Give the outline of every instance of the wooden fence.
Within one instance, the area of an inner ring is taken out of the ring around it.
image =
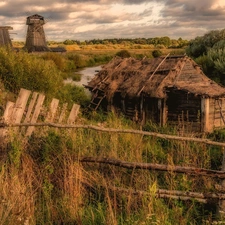
[[[218,146],[224,151],[225,143],[212,141],[208,139],[175,136],[143,131],[139,130],[119,129],[107,128],[90,125],[75,124],[75,121],[79,112],[80,106],[75,104],[69,112],[67,109],[67,104],[63,104],[60,108],[58,99],[53,99],[48,107],[44,106],[45,95],[35,92],[31,94],[30,90],[21,89],[18,97],[15,103],[11,102],[8,102],[5,109],[0,126],[0,135],[3,136],[7,135],[7,127],[25,127],[26,129],[25,136],[29,137],[36,127],[40,126],[60,128],[81,129],[90,129],[95,130],[98,132],[123,133],[129,133],[137,135],[152,136],[164,139],[168,139],[180,141],[189,141],[211,145]],[[220,180],[219,186],[220,190],[219,192],[201,193],[185,191],[171,190],[158,189],[155,196],[161,198],[171,198],[185,200],[195,199],[195,200],[203,203],[207,203],[213,199],[218,201],[218,207],[221,214],[225,215],[225,153],[224,153],[223,162],[221,171],[200,168],[164,165],[162,164],[127,162],[115,159],[107,158],[85,157],[79,157],[77,160],[81,163],[101,163],[134,170],[142,169],[145,170],[161,171],[188,174],[194,176],[206,176],[215,178]],[[132,193],[136,195],[150,194],[140,190],[125,189],[120,187],[108,187],[108,189],[114,191]]]
[[[10,101],[6,105],[4,113],[1,119],[2,128],[4,124],[8,126],[13,126],[11,125],[25,123],[35,124],[41,121],[46,123],[50,123],[52,122],[60,124],[65,124],[70,125],[74,123],[76,119],[79,112],[80,106],[74,103],[68,115],[67,103],[64,103],[60,108],[59,103],[59,99],[53,98],[49,106],[44,105],[45,95],[40,93],[36,92],[31,93],[31,91],[25,89],[21,89],[19,93],[18,97],[15,103]],[[27,129],[25,133],[26,136],[31,136],[34,130],[35,126],[27,126]],[[0,136],[5,136],[7,132],[7,129],[0,129]]]

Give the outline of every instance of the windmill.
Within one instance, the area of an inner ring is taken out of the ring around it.
[[[47,46],[45,35],[44,31],[43,26],[45,23],[44,17],[41,16],[37,14],[33,14],[35,15],[29,16],[27,18],[26,23],[28,26],[26,39],[25,48],[28,52],[36,52],[51,51]]]
[[[7,46],[12,47],[12,44],[11,39],[9,34],[9,30],[12,30],[13,28],[9,26],[0,26],[0,46]]]

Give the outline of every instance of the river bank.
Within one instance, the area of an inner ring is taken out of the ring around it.
[[[66,84],[72,84],[80,86],[87,85],[90,80],[94,77],[99,70],[101,70],[102,66],[94,66],[96,67],[91,67],[85,68],[77,72],[74,73],[77,74],[81,74],[81,80],[79,81],[73,81],[73,79],[71,78],[67,78],[65,81]]]

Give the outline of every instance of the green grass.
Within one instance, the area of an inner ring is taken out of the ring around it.
[[[19,219],[24,223],[26,219],[31,224],[118,224],[204,224],[203,220],[210,220],[216,217],[214,205],[209,206],[207,210],[204,204],[188,201],[161,199],[156,198],[156,189],[161,188],[188,191],[205,192],[214,190],[215,180],[187,175],[141,170],[132,170],[106,165],[86,163],[79,163],[77,159],[84,156],[101,157],[108,157],[131,162],[144,162],[197,167],[210,168],[210,161],[214,156],[211,151],[211,147],[207,145],[173,141],[167,141],[157,138],[131,134],[108,133],[85,129],[49,129],[37,128],[34,134],[27,142],[21,137],[11,136],[10,143],[6,148],[6,161],[1,163],[0,178],[1,186],[0,195],[6,202],[0,206],[0,220],[6,222],[3,224],[18,224]],[[98,117],[93,120],[83,120],[84,124],[96,124],[100,126],[124,129],[136,128],[136,125],[123,118],[118,118],[112,115]],[[133,195],[131,190],[141,190],[147,193],[143,195]],[[129,192],[112,191],[111,187],[125,188]],[[17,207],[23,202],[21,210]]]

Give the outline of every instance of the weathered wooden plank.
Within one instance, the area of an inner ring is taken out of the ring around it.
[[[59,117],[58,123],[62,123],[66,116],[66,113],[68,104],[66,103],[64,103]]]
[[[27,104],[28,99],[30,95],[31,91],[24,89],[20,89],[19,95],[15,104],[12,114],[11,121],[10,119],[9,123],[20,123],[23,116],[24,111]]]
[[[56,114],[59,103],[59,100],[55,98],[53,98],[51,102],[49,110],[45,120],[47,122],[53,122],[54,120],[54,118]]]
[[[38,96],[38,93],[37,92],[33,92],[31,100],[29,105],[28,110],[26,114],[26,116],[24,120],[24,123],[29,122],[30,122],[31,118],[31,114],[33,109]]]
[[[76,119],[79,112],[80,106],[81,105],[74,104],[69,115],[67,122],[67,124],[73,124]]]
[[[33,115],[31,119],[31,123],[35,123],[37,120],[41,110],[45,97],[45,95],[41,94],[39,94],[37,102]],[[26,134],[26,136],[30,136],[34,130],[34,128],[35,127],[32,126],[28,127]]]
[[[8,101],[6,105],[6,106],[3,116],[3,121],[1,122],[8,123],[10,122],[14,107],[15,103],[13,102]],[[7,128],[1,128],[0,131],[0,137],[5,137],[7,134]]]
[[[202,131],[205,132],[209,132],[213,129],[212,124],[209,123],[209,98],[202,98],[201,102],[202,122]]]
[[[3,115],[3,119],[5,123],[9,123],[12,117],[12,115],[15,104],[14,102],[8,101],[6,105],[6,107]]]

